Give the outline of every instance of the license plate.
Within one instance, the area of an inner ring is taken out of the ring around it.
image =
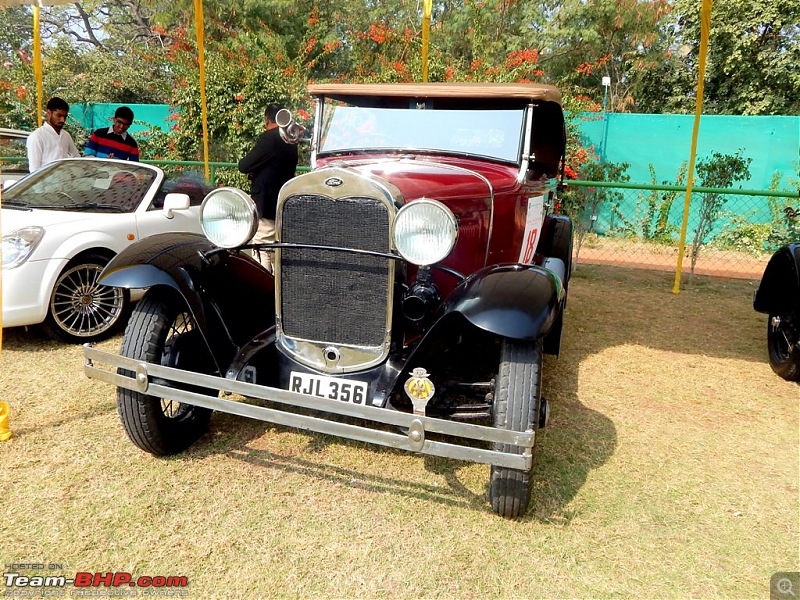
[[[291,372],[289,390],[309,395],[358,404],[366,404],[368,384],[364,382],[300,372]]]

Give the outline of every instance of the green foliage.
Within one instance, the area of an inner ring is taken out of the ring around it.
[[[768,203],[770,218],[770,231],[764,243],[764,249],[772,253],[778,248],[788,243],[800,240],[800,200],[795,196],[782,198],[776,197],[768,197]],[[789,176],[789,185],[796,189],[800,189],[800,162],[795,162],[794,166],[797,176]],[[781,173],[775,172],[769,190],[776,191],[781,191]]]
[[[708,188],[730,188],[734,183],[749,179],[750,175],[749,166],[753,159],[741,157],[744,150],[740,149],[732,155],[713,152],[710,156],[698,161],[696,169],[700,186]],[[701,201],[697,213],[697,219],[691,249],[691,274],[693,275],[700,249],[706,244],[709,235],[715,227],[728,197],[724,194],[709,192],[701,194]]]
[[[547,77],[563,86],[574,86],[576,93],[582,93],[600,102],[603,98],[602,76],[610,77],[608,109],[617,113],[637,109],[637,99],[643,94],[642,83],[644,77],[664,62],[667,54],[666,32],[658,26],[668,18],[672,3],[662,0],[563,0],[554,4],[543,24],[542,37],[546,44],[542,54],[542,63]]]
[[[559,196],[561,211],[572,219],[574,228],[576,241],[575,246],[576,260],[587,234],[592,232],[599,213],[602,207],[619,203],[623,197],[621,193],[613,188],[599,187],[568,187]],[[628,163],[601,162],[595,157],[581,165],[578,175],[581,179],[590,181],[621,182],[629,181],[630,177],[624,172],[630,167]]]
[[[205,53],[205,92],[208,115],[209,160],[223,162],[236,161],[248,151],[264,128],[264,107],[271,102],[280,102],[292,108],[307,108],[308,104],[303,91],[305,73],[286,57],[280,38],[268,32],[259,33],[243,32],[220,41],[209,40]],[[151,158],[203,160],[203,138],[200,93],[200,75],[196,60],[196,51],[191,40],[183,38],[179,49],[172,53],[172,69],[177,82],[172,92],[172,103],[175,108],[172,128],[167,137],[156,131],[146,137],[145,146],[155,152]]]
[[[618,223],[612,232],[626,237],[640,238],[645,241],[666,244],[671,244],[678,229],[669,223],[669,217],[672,206],[679,192],[675,191],[661,191],[653,189],[644,194],[637,193],[637,200],[632,215],[628,209],[623,209],[619,200],[611,204],[611,209]],[[684,181],[686,172],[685,163],[679,172],[677,185],[682,185]],[[650,163],[649,168],[652,186],[657,185],[655,170],[654,166]],[[664,186],[671,182],[663,181]]]
[[[800,201],[796,198],[785,198],[785,199],[770,197],[768,201],[770,216],[769,232],[762,247],[771,252],[788,243],[800,241]]]
[[[763,256],[768,245],[768,240],[773,231],[771,223],[753,223],[750,217],[744,215],[731,213],[726,215],[728,222],[722,232],[713,238],[711,244],[716,248],[744,252],[756,256]]]
[[[759,115],[800,113],[800,77],[796,68],[800,61],[800,2],[793,0],[778,2],[770,0],[727,0],[714,3],[710,26],[710,36],[704,94],[704,111],[713,114],[740,114]],[[700,3],[696,0],[674,0],[672,15],[661,21],[660,26],[667,36],[669,46],[667,60],[653,68],[644,79],[646,94],[641,103],[641,110],[656,112],[691,112],[694,108],[694,89],[698,67],[700,43]]]

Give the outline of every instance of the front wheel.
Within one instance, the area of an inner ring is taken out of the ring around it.
[[[135,359],[196,372],[210,371],[210,356],[190,314],[179,300],[168,297],[151,296],[150,292],[134,309],[123,338],[121,354]],[[118,387],[117,402],[120,419],[128,437],[138,448],[157,456],[165,456],[181,452],[193,443],[206,431],[212,410],[182,403],[168,398],[161,398]]]
[[[542,340],[528,341],[505,340],[502,347],[498,373],[496,378],[493,409],[494,427],[521,432],[538,429],[541,394]],[[532,485],[530,472],[501,467],[492,466],[489,492],[493,510],[502,517],[517,518],[526,514],[530,502]],[[521,453],[521,448],[502,444],[494,444],[493,449],[497,451],[515,451]]]
[[[91,254],[82,256],[71,261],[57,279],[50,296],[47,315],[42,327],[46,334],[53,338],[73,343],[80,343],[100,340],[110,336],[121,326],[128,311],[129,301],[129,290],[105,286],[98,283],[99,276],[109,260],[100,255]]]
[[[789,381],[800,381],[800,310],[796,309],[782,315],[769,315],[767,338],[769,360],[773,371],[781,377]]]

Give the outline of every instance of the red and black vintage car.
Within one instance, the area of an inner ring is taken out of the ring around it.
[[[496,513],[515,518],[527,512],[531,493],[530,474],[537,431],[547,423],[548,406],[541,393],[542,355],[558,354],[571,265],[572,223],[553,212],[565,142],[564,118],[557,88],[535,84],[322,84],[309,87],[316,104],[310,171],[289,181],[280,192],[276,222],[277,240],[271,247],[251,245],[257,219],[252,199],[239,189],[219,188],[205,198],[200,217],[206,235],[156,235],[124,251],[107,266],[102,281],[109,286],[149,289],[135,310],[123,339],[121,357],[86,346],[86,374],[118,386],[118,405],[123,426],[134,445],[157,456],[181,452],[201,436],[214,410],[416,452],[490,464],[489,498]],[[274,251],[274,276],[250,256],[255,251]],[[296,138],[297,128],[286,113],[279,115],[288,139]]]

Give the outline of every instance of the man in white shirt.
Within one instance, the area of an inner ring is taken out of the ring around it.
[[[45,121],[42,126],[35,130],[27,139],[27,151],[30,171],[32,172],[49,163],[62,158],[71,157],[79,157],[80,154],[69,133],[63,129],[69,110],[69,106],[66,101],[58,97],[52,97],[46,105]]]

